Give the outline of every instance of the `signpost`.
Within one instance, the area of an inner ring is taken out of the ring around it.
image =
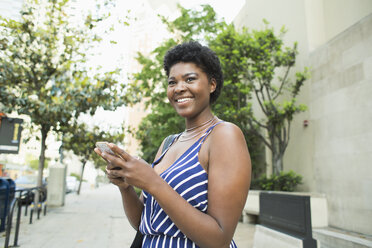
[[[0,153],[7,153],[18,154],[21,136],[23,119],[17,118],[12,118],[1,116],[0,119]]]

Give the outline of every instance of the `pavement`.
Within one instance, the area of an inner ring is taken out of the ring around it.
[[[83,186],[81,194],[71,193],[66,195],[65,203],[64,207],[48,208],[46,216],[42,215],[38,220],[34,214],[33,223],[29,225],[29,215],[25,217],[23,208],[22,213],[18,244],[22,248],[120,248],[129,248],[132,241],[135,235],[135,231],[130,225],[123,211],[119,190],[113,184],[100,184],[99,188],[92,188],[87,185]],[[253,238],[255,226],[251,224],[239,223],[234,236],[234,240],[239,248],[251,248],[253,243]],[[0,233],[0,247],[5,241],[4,233]],[[14,232],[10,238],[10,246],[13,246],[14,236]],[[15,223],[12,229],[15,230]]]

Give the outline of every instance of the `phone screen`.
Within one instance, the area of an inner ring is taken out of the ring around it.
[[[116,155],[109,147],[107,142],[96,142],[96,146],[101,152],[105,152],[113,155]]]

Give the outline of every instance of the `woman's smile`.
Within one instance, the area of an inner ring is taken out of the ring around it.
[[[182,97],[184,98],[179,98],[174,101],[176,102],[178,106],[182,107],[183,106],[187,106],[192,100],[193,102],[193,98],[191,97]]]
[[[187,102],[192,100],[192,98],[179,98],[181,99],[176,99],[177,104],[178,103],[182,103]]]

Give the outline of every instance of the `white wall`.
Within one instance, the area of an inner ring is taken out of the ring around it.
[[[307,191],[313,191],[326,194],[329,208],[329,225],[334,227],[365,234],[372,235],[372,226],[369,222],[372,218],[372,145],[372,97],[372,1],[363,0],[246,0],[246,4],[234,21],[238,27],[258,28],[263,27],[261,19],[266,18],[277,31],[284,25],[289,29],[285,39],[288,45],[294,41],[299,41],[299,54],[297,58],[297,69],[307,66],[311,67],[312,76],[302,89],[298,100],[308,106],[308,111],[299,115],[293,120],[290,141],[284,160],[284,170],[291,169],[304,176],[304,184],[301,189]],[[302,122],[309,119],[309,126],[305,128]]]
[[[372,1],[368,0],[305,0],[306,12],[307,31],[309,39],[309,49],[313,50],[330,40],[338,34],[351,26],[372,12]]]
[[[316,49],[310,56],[310,60],[312,68],[310,112],[311,110],[311,121],[314,128],[314,135],[313,164],[316,184],[315,191],[326,193],[329,203],[329,224],[336,227],[361,233],[372,235],[372,227],[371,223],[372,217],[372,132],[371,128],[372,118],[372,36],[372,14],[371,14],[337,36],[320,48]]]

